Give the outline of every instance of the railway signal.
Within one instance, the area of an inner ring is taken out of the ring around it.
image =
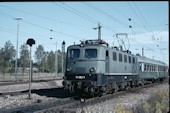
[[[64,59],[65,49],[65,41],[63,41],[62,44],[62,58],[61,62],[62,66],[62,72],[64,75],[65,69]]]
[[[33,39],[29,39],[28,38],[27,43],[30,47],[30,67],[29,80],[29,94],[28,98],[31,99],[31,80],[32,76],[31,78],[32,72],[32,66],[31,53],[31,48],[34,43],[35,45],[35,40]]]

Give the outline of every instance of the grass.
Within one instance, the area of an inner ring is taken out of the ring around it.
[[[136,107],[138,108],[127,108],[124,104],[120,104],[113,110],[116,111],[112,113],[169,113],[169,89],[168,91],[166,90],[159,90],[155,93],[153,93],[149,99],[143,103],[139,104],[140,105]]]

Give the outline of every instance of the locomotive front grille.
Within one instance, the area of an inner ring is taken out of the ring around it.
[[[85,73],[86,71],[86,69],[84,68],[76,68],[75,72],[76,70],[76,73]]]

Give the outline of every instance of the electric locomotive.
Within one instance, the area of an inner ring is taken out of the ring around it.
[[[69,46],[67,49],[66,66],[66,70],[64,79],[63,84],[64,88],[70,90],[68,91],[73,92],[80,91],[93,94],[108,93],[112,93],[117,91],[120,89],[125,89],[129,87],[134,86],[139,84],[139,66],[137,61],[137,57],[134,55],[129,51],[124,51],[120,48],[116,47],[109,47],[108,43],[100,39],[96,39],[98,40],[89,40],[83,41],[79,44]]]
[[[124,90],[141,85],[158,81],[162,81],[167,78],[168,74],[168,66],[164,63],[156,60],[145,58],[147,57],[142,56],[142,57],[137,55],[131,54],[131,51],[122,49],[122,46],[116,47],[110,47],[108,43],[102,40],[101,39],[101,30],[100,32],[101,27],[99,23],[97,30],[98,28],[98,39],[94,40],[91,40],[81,41],[81,43],[72,45],[67,48],[66,65],[66,67],[64,79],[63,84],[64,88],[69,90],[71,92],[79,92],[91,94],[101,94],[117,92],[119,90]],[[126,36],[128,35],[126,34],[122,34]]]

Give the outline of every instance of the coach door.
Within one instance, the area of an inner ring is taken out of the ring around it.
[[[105,66],[106,71],[104,72],[109,73],[109,52],[110,51],[106,50],[106,55],[105,53],[106,59],[106,66],[105,64],[106,68]]]
[[[137,66],[136,59],[133,55],[132,60],[132,73],[136,73],[137,69]]]

